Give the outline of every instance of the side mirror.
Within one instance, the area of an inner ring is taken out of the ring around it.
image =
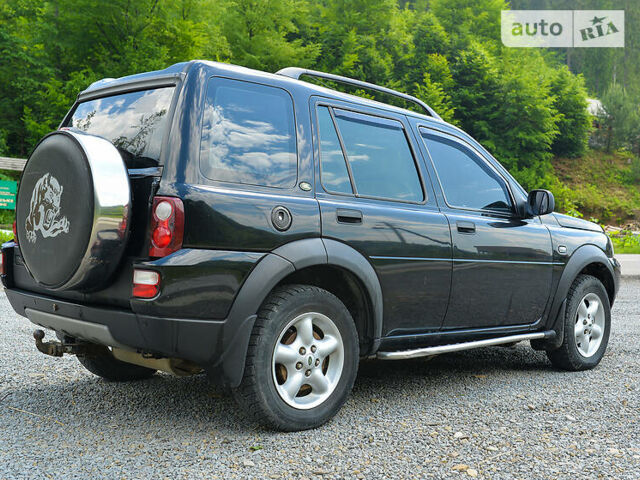
[[[553,212],[555,207],[555,200],[553,195],[550,191],[542,189],[537,189],[529,192],[527,202],[527,208],[529,215],[534,216],[545,215]]]

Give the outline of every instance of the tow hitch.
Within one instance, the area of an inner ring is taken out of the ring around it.
[[[87,355],[98,354],[104,352],[104,347],[89,343],[64,343],[57,341],[42,342],[45,336],[45,332],[40,329],[36,329],[33,333],[33,335],[37,349],[44,354],[56,357],[61,357],[65,354]]]

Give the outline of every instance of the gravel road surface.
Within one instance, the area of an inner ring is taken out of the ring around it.
[[[12,311],[4,295],[0,293],[0,478],[130,479],[305,478],[493,478],[497,479],[566,478],[640,479],[640,280],[624,279],[613,313],[613,331],[610,347],[600,366],[593,371],[573,373],[555,371],[542,353],[533,352],[524,342],[512,348],[495,347],[441,356],[430,361],[362,362],[354,390],[342,411],[329,424],[314,431],[284,434],[262,430],[245,420],[228,394],[207,383],[204,377],[176,378],[162,373],[147,381],[122,384],[109,383],[86,372],[72,356],[54,360],[37,352],[31,338],[32,326]]]

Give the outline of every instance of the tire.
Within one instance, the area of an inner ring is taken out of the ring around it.
[[[113,357],[110,351],[105,348],[105,353],[101,355],[89,356],[77,356],[78,360],[88,371],[109,381],[128,381],[141,380],[149,378],[157,371],[155,370],[140,366],[119,361]]]
[[[567,298],[567,304],[564,322],[564,337],[562,345],[558,349],[551,351],[547,351],[548,358],[555,367],[566,370],[575,371],[591,369],[598,365],[602,358],[608,345],[611,323],[611,313],[608,295],[602,283],[595,277],[588,275],[579,275],[575,280],[570,289]]]
[[[359,341],[354,322],[348,310],[336,296],[318,287],[303,285],[288,285],[275,289],[260,309],[250,339],[241,386],[233,390],[234,397],[242,409],[259,424],[282,431],[298,431],[318,427],[333,417],[342,406],[351,390],[356,377],[359,359]]]

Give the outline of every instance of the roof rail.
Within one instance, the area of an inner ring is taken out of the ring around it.
[[[276,74],[286,76],[298,80],[301,76],[305,75],[318,78],[330,80],[340,83],[366,89],[383,93],[396,97],[415,104],[419,106],[431,116],[437,119],[441,120],[441,118],[432,108],[422,101],[413,96],[384,87],[379,86],[374,84],[342,76],[313,70],[295,67],[287,67],[276,72]]]

